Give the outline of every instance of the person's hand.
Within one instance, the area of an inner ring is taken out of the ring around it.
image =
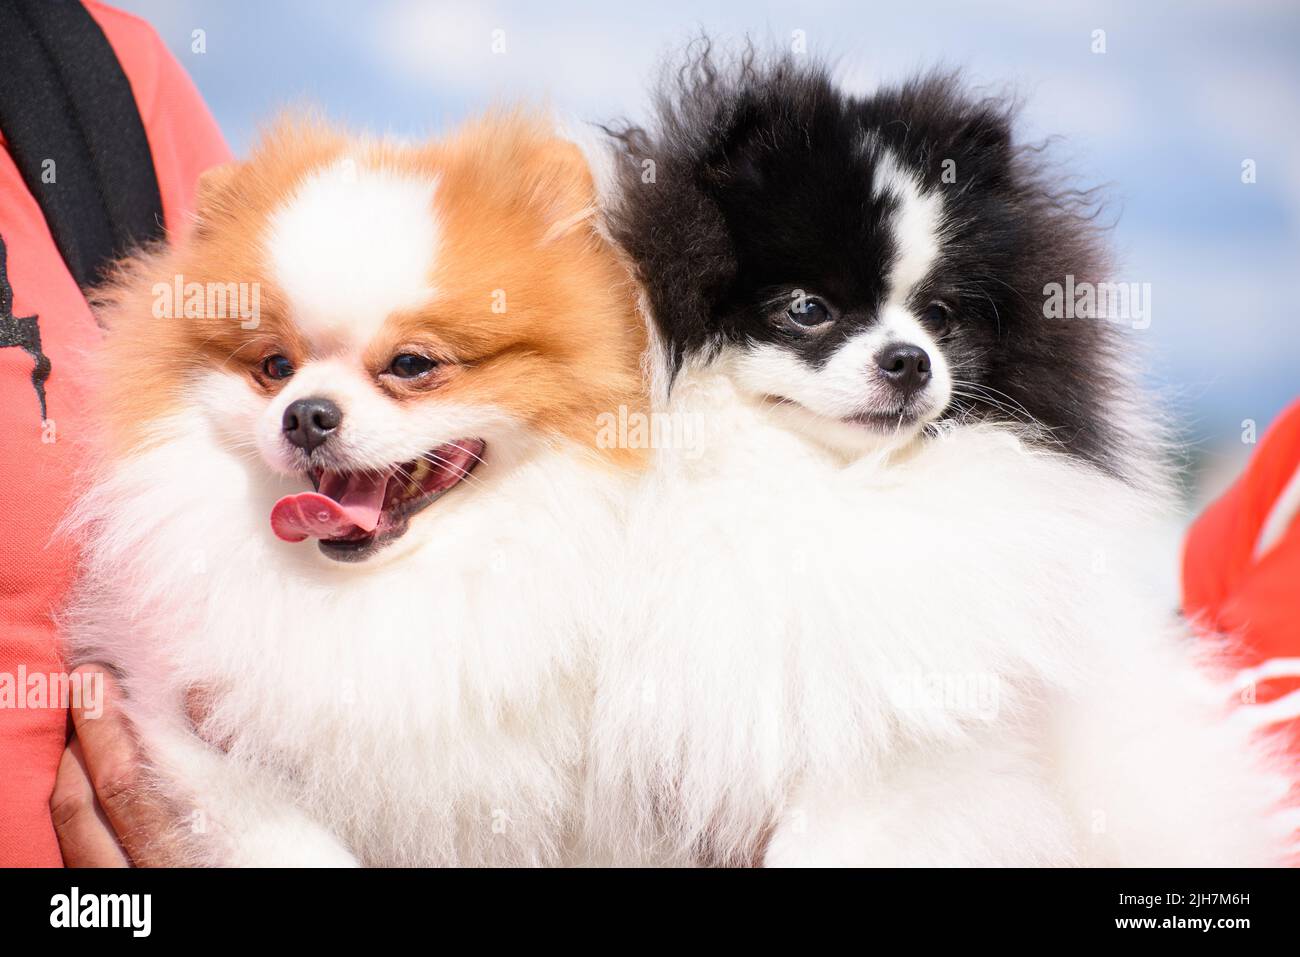
[[[180,829],[180,813],[147,783],[135,734],[119,705],[119,690],[110,672],[101,665],[85,665],[75,671],[81,674],[99,673],[103,676],[102,711],[97,718],[88,716],[82,707],[71,708],[75,734],[63,755],[50,801],[51,815],[66,867],[170,866],[180,862],[174,839]]]

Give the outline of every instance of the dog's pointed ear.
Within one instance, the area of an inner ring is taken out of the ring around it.
[[[940,161],[952,160],[959,169],[973,170],[984,183],[1000,182],[1009,174],[1015,155],[1013,132],[1014,103],[1005,98],[975,98],[968,93],[957,71],[923,74],[897,87],[887,87],[860,98],[855,105],[864,128],[872,131],[887,146],[927,170]]]
[[[1006,185],[1012,175],[1015,156],[1011,120],[1005,109],[986,103],[971,106],[943,150],[943,156],[955,159],[958,169],[967,171],[963,174],[970,181],[979,183],[981,189],[998,189]]]
[[[788,60],[777,64],[766,74],[747,69],[747,83],[724,112],[721,132],[714,135],[712,151],[705,158],[706,179],[726,188],[757,191],[771,187],[774,181],[790,176],[801,163],[814,161],[818,142],[823,141],[827,130],[836,130],[844,117],[844,99],[821,68],[809,70]]]
[[[235,180],[242,164],[234,161],[207,169],[198,178],[193,218],[195,231],[199,235],[206,235],[211,233],[216,223],[230,204],[230,199],[233,193]]]
[[[714,147],[704,158],[703,173],[706,185],[713,188],[761,189],[766,179],[764,157],[769,148],[762,139],[762,121],[754,104],[743,100],[737,107],[731,116],[724,134],[719,137]]]
[[[582,150],[574,143],[558,138],[550,138],[536,146],[530,158],[532,177],[530,202],[541,211],[548,226],[545,241],[550,242],[571,234],[592,229],[598,205],[594,178]]]
[[[1009,161],[1012,155],[1012,129],[1010,119],[1005,111],[989,105],[981,105],[972,110],[956,135],[955,142],[965,153],[982,155],[992,160],[1004,162]]]

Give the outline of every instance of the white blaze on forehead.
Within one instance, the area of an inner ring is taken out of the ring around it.
[[[313,346],[322,350],[364,346],[392,312],[426,303],[434,294],[429,278],[440,233],[432,204],[437,181],[383,169],[367,168],[355,159],[346,158],[312,175],[273,217],[267,244],[274,278],[288,300],[292,320]]]
[[[892,197],[896,205],[890,224],[895,247],[895,258],[887,278],[888,303],[902,305],[913,289],[930,271],[939,253],[943,218],[942,199],[938,191],[923,192],[919,179],[901,166],[888,151],[883,150],[877,155],[872,187],[877,198]]]

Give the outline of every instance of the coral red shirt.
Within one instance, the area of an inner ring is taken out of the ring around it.
[[[1295,754],[1300,761],[1300,673],[1300,402],[1296,402],[1278,417],[1259,444],[1238,482],[1196,521],[1186,541],[1183,566],[1184,610],[1208,629],[1236,639],[1242,666],[1258,677],[1251,689],[1262,716],[1291,731]]]
[[[33,357],[20,347],[0,348],[0,866],[58,866],[61,861],[47,806],[65,739],[66,714],[56,706],[32,707],[40,703],[15,686],[20,674],[49,674],[62,668],[52,613],[62,605],[74,568],[74,546],[51,535],[71,499],[83,413],[92,400],[81,372],[84,356],[98,345],[100,334],[81,291],[67,270],[35,199],[27,190],[0,130],[0,234],[7,251],[7,277],[13,292],[13,317],[36,317],[43,352],[52,366],[46,383],[47,417],[43,422],[32,379]],[[87,8],[105,34],[128,78],[150,145],[168,231],[183,227],[192,211],[198,174],[231,158],[217,126],[184,71],[145,21],[92,1]]]

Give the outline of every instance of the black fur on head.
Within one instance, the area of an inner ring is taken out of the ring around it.
[[[861,98],[839,92],[824,66],[791,56],[764,58],[748,47],[735,59],[718,58],[705,38],[692,46],[683,64],[668,71],[656,97],[654,123],[613,129],[618,179],[606,212],[611,233],[628,255],[645,292],[674,377],[687,360],[712,357],[721,348],[769,343],[788,348],[814,369],[846,338],[871,326],[887,292],[889,270],[899,256],[895,198],[872,191],[882,166],[900,167],[942,198],[942,237],[931,267],[908,298],[907,307],[920,317],[934,301],[947,307],[935,336],[958,382],[944,418],[1007,420],[1035,426],[1041,441],[1120,474],[1134,447],[1117,414],[1127,398],[1131,373],[1115,325],[1103,319],[1045,318],[1045,287],[1053,283],[1103,281],[1107,265],[1093,194],[1065,188],[1050,172],[1042,149],[1017,145],[1012,135],[1013,106],[1001,99],[973,97],[954,74],[932,73]],[[814,340],[790,335],[772,310],[792,289],[813,290],[835,304],[838,320],[833,331]]]

